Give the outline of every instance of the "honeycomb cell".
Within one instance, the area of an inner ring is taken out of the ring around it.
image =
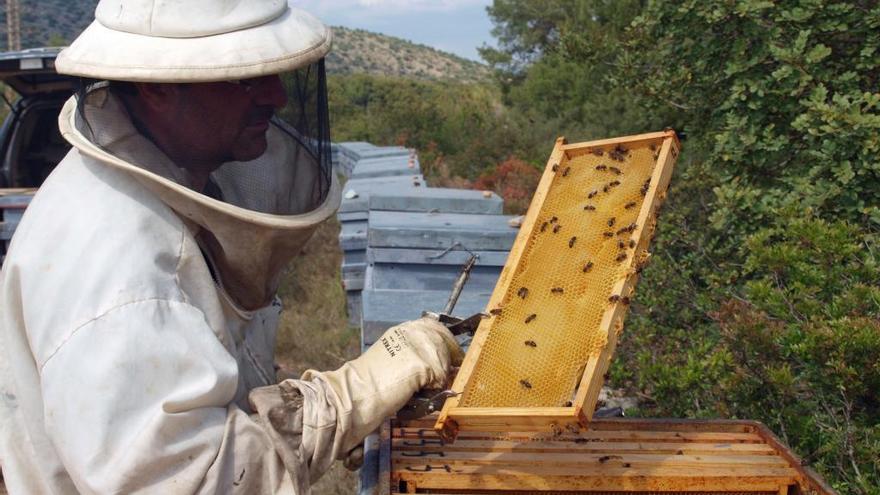
[[[608,330],[601,328],[603,316],[621,298],[611,299],[614,284],[629,274],[630,267],[643,261],[647,255],[635,252],[639,240],[633,236],[649,234],[636,225],[656,163],[656,143],[644,142],[631,148],[612,145],[579,153],[571,153],[559,163],[519,263],[501,303],[503,311],[493,314],[490,330],[459,402],[459,407],[562,407],[570,404],[588,359],[606,347]]]

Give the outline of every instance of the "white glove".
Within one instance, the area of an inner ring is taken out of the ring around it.
[[[305,371],[302,380],[323,379],[336,393],[337,425],[344,437],[340,445],[340,458],[357,445],[387,417],[399,410],[421,388],[445,388],[451,367],[460,365],[463,355],[461,349],[447,328],[435,320],[426,317],[395,326],[385,332],[376,343],[358,358],[345,364],[336,371],[329,372]]]

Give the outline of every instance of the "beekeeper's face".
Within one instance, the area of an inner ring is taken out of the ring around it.
[[[187,152],[200,161],[220,163],[231,161],[248,161],[261,156],[267,148],[266,134],[270,119],[276,110],[284,107],[287,101],[286,93],[279,76],[273,75],[240,81],[181,84],[177,93],[177,103],[174,107],[174,125],[190,148]]]

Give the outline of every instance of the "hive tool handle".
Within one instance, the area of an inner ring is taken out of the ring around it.
[[[435,319],[448,328],[453,335],[471,334],[475,332],[481,320],[489,315],[478,313],[464,319],[455,317],[451,315],[471,272],[479,256],[471,252],[469,259],[464,265],[453,286],[452,291],[444,309],[440,314],[428,311],[423,312],[423,316]],[[410,400],[397,414],[398,419],[405,420],[417,419],[442,409],[447,398],[458,396],[458,392],[448,390],[422,391]]]
[[[476,331],[480,321],[489,315],[485,313],[477,313],[464,319],[456,317],[451,314],[468,279],[471,271],[475,265],[479,255],[471,253],[470,257],[463,267],[455,283],[451,294],[443,311],[439,313],[427,311],[423,312],[423,315],[437,320],[448,328],[453,335],[472,334]]]
[[[472,253],[462,269],[456,280],[449,298],[443,311],[444,314],[451,315],[454,308],[459,298],[464,286],[469,278],[471,271],[475,265],[478,257],[478,255]]]

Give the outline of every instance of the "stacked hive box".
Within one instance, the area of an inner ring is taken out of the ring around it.
[[[486,192],[427,187],[419,174],[416,156],[396,154],[400,148],[376,148],[364,143],[342,143],[336,147],[338,160],[353,160],[338,216],[341,223],[340,242],[344,254],[342,276],[347,294],[350,324],[362,326],[362,344],[368,345],[389,326],[418,317],[425,309],[440,310],[445,303],[455,279],[467,258],[466,249],[479,251],[480,258],[456,310],[460,314],[483,310],[517,231],[508,225],[509,217],[502,216],[503,202],[496,194]],[[347,167],[337,163],[337,170],[344,173]]]
[[[334,146],[336,170],[348,176],[338,216],[341,224],[340,243],[343,253],[342,277],[346,292],[350,325],[360,326],[362,346],[367,347],[390,326],[419,317],[424,310],[442,311],[455,280],[469,256],[468,250],[474,250],[479,259],[454,311],[458,315],[469,315],[483,310],[504,264],[517,231],[508,224],[510,217],[502,216],[503,204],[501,198],[490,192],[428,187],[419,173],[417,157],[400,154],[397,148],[378,148],[366,143],[342,143]],[[367,439],[368,458],[360,474],[362,491],[375,486],[378,474],[375,435]]]
[[[346,291],[349,322],[352,326],[359,324],[361,309],[361,295],[366,267],[366,245],[367,223],[370,196],[375,192],[406,190],[411,190],[425,186],[417,158],[410,150],[400,147],[378,147],[362,142],[346,142],[333,145],[334,169],[348,178],[343,190],[343,200],[337,215],[341,224],[340,243],[343,252],[342,279]]]
[[[363,294],[362,342],[365,347],[371,345],[389,326],[419,317],[424,310],[442,311],[446,303],[455,280],[471,251],[479,257],[454,311],[457,316],[467,316],[484,310],[517,232],[515,228],[510,227],[508,216],[495,214],[395,211],[370,211],[367,256],[368,263]],[[455,191],[466,197],[476,191]]]

